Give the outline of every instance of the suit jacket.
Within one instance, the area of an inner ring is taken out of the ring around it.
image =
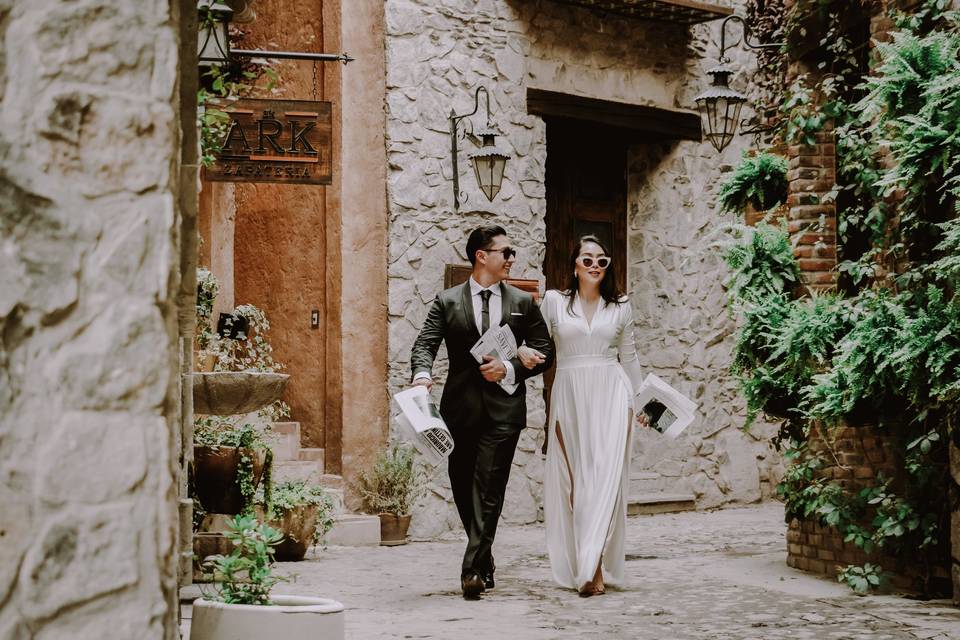
[[[554,347],[540,310],[529,293],[501,282],[502,304],[501,326],[507,323],[513,332],[518,345],[524,343],[546,355],[546,361],[533,369],[526,369],[517,357],[511,361],[518,386],[513,394],[508,394],[498,383],[485,381],[479,370],[479,365],[469,352],[481,335],[476,324],[469,281],[443,291],[435,299],[412,350],[411,363],[414,377],[420,370],[430,373],[441,341],[445,342],[449,361],[449,371],[441,399],[440,412],[449,427],[455,431],[461,424],[468,424],[478,418],[522,426],[526,425],[526,379],[539,374],[549,368],[554,358]]]

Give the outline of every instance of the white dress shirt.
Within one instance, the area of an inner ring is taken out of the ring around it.
[[[503,304],[501,286],[499,282],[487,288],[492,294],[489,299],[489,327],[495,327],[500,325],[502,317],[502,310]],[[480,293],[484,288],[471,276],[468,281],[471,290],[474,318],[478,332],[482,329],[482,310],[483,302]],[[505,361],[506,374],[499,384],[514,385],[515,372],[512,365],[509,361]],[[420,379],[431,378],[429,372],[421,371],[415,375],[414,380]]]

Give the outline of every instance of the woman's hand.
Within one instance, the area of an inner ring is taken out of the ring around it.
[[[638,426],[643,427],[650,428],[651,426],[649,419],[647,415],[644,411],[640,411],[635,415]]]
[[[545,361],[545,355],[536,350],[524,345],[518,348],[517,356],[526,369],[532,369]]]

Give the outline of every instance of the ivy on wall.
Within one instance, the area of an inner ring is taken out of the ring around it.
[[[837,183],[825,198],[836,205],[840,260],[837,292],[798,297],[797,270],[786,229],[767,226],[745,231],[725,255],[732,272],[731,302],[742,318],[733,365],[747,400],[751,420],[760,410],[785,418],[778,438],[791,465],[778,488],[789,518],[816,518],[868,553],[877,550],[930,567],[949,554],[948,442],[959,437],[955,425],[960,394],[960,300],[957,296],[960,258],[960,18],[946,10],[946,0],[927,0],[909,14],[890,12],[896,30],[870,51],[868,23],[849,23],[847,0],[799,1],[786,20],[788,55],[804,58],[814,70],[799,76],[783,90],[781,140],[790,145],[815,145],[817,133],[834,128],[837,142]],[[826,426],[874,423],[890,436],[904,479],[877,477],[873,484],[855,492],[817,472],[826,462],[807,448],[812,423]],[[860,593],[883,584],[886,567],[868,564],[844,567],[838,577]],[[927,591],[937,591],[927,575]],[[810,194],[804,203],[822,201]]]

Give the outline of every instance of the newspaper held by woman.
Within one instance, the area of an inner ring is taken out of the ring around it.
[[[679,436],[695,419],[698,406],[688,398],[654,374],[649,373],[641,384],[635,396],[634,407],[646,413],[652,426],[665,435],[673,439]]]

